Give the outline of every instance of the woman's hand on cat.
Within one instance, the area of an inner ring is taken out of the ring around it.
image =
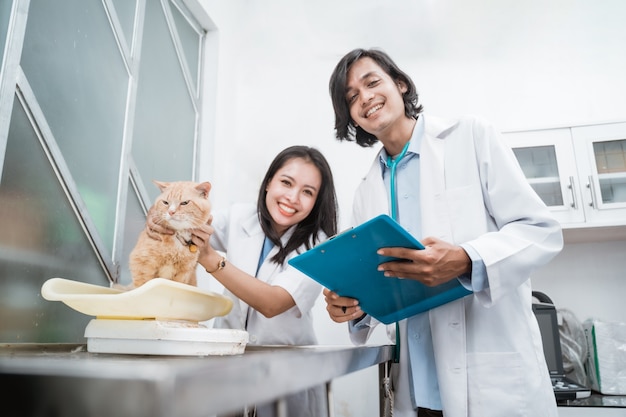
[[[216,269],[213,267],[218,264],[218,260],[222,258],[221,254],[216,251],[210,244],[210,238],[214,230],[208,223],[200,228],[192,229],[191,241],[198,247],[199,251],[198,263],[208,271]],[[210,224],[211,219],[209,221]]]
[[[155,208],[151,208],[147,214],[146,223],[146,227],[145,229],[146,233],[151,239],[161,241],[162,239],[162,235],[172,235],[176,232],[174,230],[157,223],[155,217],[159,216],[154,209]]]
[[[191,239],[192,243],[199,247],[202,250],[205,246],[209,246],[209,242],[210,238],[214,231],[213,227],[210,225],[212,218],[204,225],[199,228],[194,229],[190,232],[192,233]]]

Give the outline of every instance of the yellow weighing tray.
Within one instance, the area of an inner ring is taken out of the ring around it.
[[[50,301],[60,301],[79,312],[96,317],[88,325],[85,331],[88,352],[111,353],[169,355],[227,355],[243,353],[248,340],[248,333],[242,330],[209,328],[199,322],[228,314],[234,305],[230,298],[196,287],[162,278],[152,279],[140,287],[128,291],[59,278],[53,278],[46,281],[41,288],[43,298]]]

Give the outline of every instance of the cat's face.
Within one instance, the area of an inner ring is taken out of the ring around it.
[[[161,194],[156,200],[154,206],[156,214],[155,222],[165,224],[176,230],[181,230],[197,228],[206,223],[210,215],[211,205],[209,199],[209,192],[212,185],[208,182],[198,183],[186,181],[170,182],[165,182],[153,181],[161,190]]]
[[[304,220],[311,212],[314,206],[321,187],[321,174],[314,164],[301,158],[294,158],[287,161],[275,174],[269,182],[266,188],[266,206],[271,216],[274,229],[281,235],[290,227]]]

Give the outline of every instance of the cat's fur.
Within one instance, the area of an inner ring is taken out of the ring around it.
[[[140,233],[137,243],[130,254],[129,265],[134,289],[154,278],[164,278],[190,285],[197,286],[196,270],[198,258],[197,247],[191,243],[191,229],[198,228],[207,223],[210,216],[211,206],[209,199],[209,192],[212,185],[208,182],[197,183],[188,181],[166,182],[153,181],[161,191],[150,211],[156,212],[155,223],[166,226],[177,231],[174,235],[160,234],[161,240],[156,240],[148,236],[145,230]]]

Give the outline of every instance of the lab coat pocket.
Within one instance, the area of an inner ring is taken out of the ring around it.
[[[516,417],[528,416],[528,411],[525,404],[524,397],[526,391],[524,387],[524,372],[521,357],[518,353],[513,352],[509,353],[481,353],[468,355],[468,396],[470,413],[468,417]]]
[[[450,216],[450,227],[453,232],[454,241],[460,243],[468,241],[485,232],[487,228],[487,214],[481,188],[479,183],[475,183],[467,186],[452,188],[446,190],[446,202]]]

